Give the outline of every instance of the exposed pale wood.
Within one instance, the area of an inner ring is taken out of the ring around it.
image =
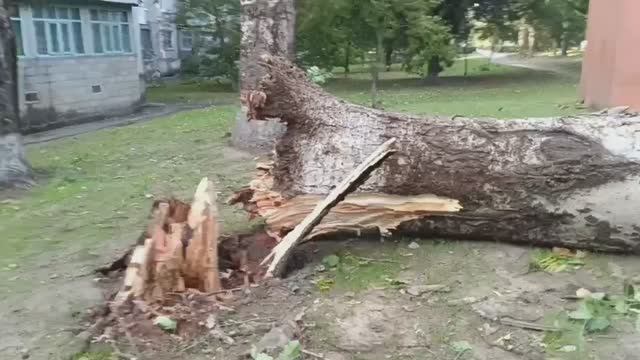
[[[427,194],[406,196],[377,193],[356,193],[349,195],[342,201],[335,206],[307,236],[305,240],[334,233],[352,233],[357,235],[371,231],[376,231],[384,236],[388,235],[401,224],[413,220],[436,214],[456,212],[462,210],[459,201]],[[317,195],[301,195],[287,199],[280,193],[273,190],[273,178],[270,172],[272,167],[268,164],[262,163],[256,165],[259,173],[247,189],[236,194],[228,201],[232,204],[241,203],[249,213],[251,217],[259,217],[265,220],[266,230],[273,238],[279,239],[283,237],[305,218],[324,197]]]
[[[267,272],[267,276],[273,275],[280,276],[284,273],[286,262],[293,248],[307,236],[329,211],[333,207],[345,198],[345,196],[354,191],[363,182],[370,176],[372,171],[376,169],[389,155],[393,153],[391,146],[395,143],[396,139],[392,138],[380,146],[337,186],[334,188],[324,200],[316,205],[311,213],[306,216],[301,223],[296,226],[290,233],[285,236],[263,263],[264,264],[271,258],[273,259],[268,268]]]
[[[219,276],[217,247],[219,234],[218,215],[215,189],[212,182],[204,177],[197,187],[191,206],[176,199],[155,201],[152,211],[152,218],[141,240],[133,251],[126,273],[121,291],[116,295],[113,304],[117,308],[133,297],[148,301],[163,302],[171,294],[191,288],[206,292],[220,291],[221,287]]]

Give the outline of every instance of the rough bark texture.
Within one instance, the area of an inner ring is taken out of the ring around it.
[[[260,80],[265,74],[264,69],[258,65],[259,57],[265,54],[269,54],[286,58],[293,61],[295,54],[295,9],[294,0],[242,0],[241,4],[243,12],[241,21],[242,27],[240,70],[240,83],[243,93],[257,88]],[[264,122],[249,122],[245,115],[246,111],[241,111],[238,115],[232,138],[232,144],[236,147],[256,153],[263,153],[273,150],[276,141],[285,132],[285,126],[276,120],[271,120]]]
[[[546,119],[517,119],[506,121],[435,116],[424,118],[385,112],[351,104],[326,93],[319,87],[307,81],[305,74],[283,59],[266,58],[261,62],[268,71],[259,88],[266,96],[266,101],[255,113],[268,117],[277,117],[287,124],[287,131],[277,145],[272,188],[284,197],[283,202],[295,200],[296,196],[326,193],[381,143],[393,137],[397,138],[396,151],[360,190],[410,197],[423,194],[431,194],[460,201],[463,209],[460,213],[433,215],[401,223],[394,232],[404,235],[494,240],[543,245],[558,245],[576,248],[640,253],[640,193],[640,117],[628,114],[594,115]],[[257,206],[250,198],[244,204]]]
[[[10,26],[7,9],[6,0],[0,0],[0,189],[13,186],[24,187],[30,186],[33,182],[32,171],[25,158],[22,139],[17,130],[18,115],[17,110],[17,80],[16,55],[14,34]]]

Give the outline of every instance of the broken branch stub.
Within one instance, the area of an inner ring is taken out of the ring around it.
[[[333,207],[345,198],[345,196],[357,189],[386,158],[394,152],[390,147],[395,143],[396,139],[392,138],[380,146],[337,186],[328,195],[322,202],[318,203],[310,214],[287,235],[283,239],[263,262],[264,265],[269,259],[273,259],[268,268],[267,272],[267,276],[275,275],[280,277],[284,272],[285,266],[292,249],[308,235],[313,229]]]
[[[131,298],[138,298],[147,301],[164,301],[168,293],[185,291],[188,287],[205,292],[215,292],[221,289],[217,255],[219,231],[217,220],[218,215],[215,190],[211,181],[203,177],[197,188],[191,206],[176,199],[155,201],[152,211],[153,217],[139,244],[134,248],[121,289],[116,295],[111,305],[112,309],[116,310]]]

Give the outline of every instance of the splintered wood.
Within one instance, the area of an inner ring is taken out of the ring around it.
[[[134,249],[125,276],[122,287],[114,299],[112,306],[117,308],[133,297],[149,301],[163,301],[169,293],[186,291],[184,289],[190,288],[205,292],[215,292],[221,289],[218,265],[218,242],[219,232],[217,218],[216,194],[212,182],[204,177],[197,188],[191,206],[175,199],[155,201],[152,211],[152,218],[147,229]]]
[[[459,212],[462,208],[458,200],[428,194],[405,196],[376,193],[353,193],[337,204],[307,236],[307,240],[320,236],[342,232],[352,233],[357,235],[363,232],[374,230],[385,236],[403,223],[437,214]],[[257,164],[258,174],[248,187],[237,193],[228,201],[232,204],[242,204],[252,219],[258,217],[264,219],[268,234],[277,239],[281,239],[305,218],[325,196],[319,195],[301,195],[286,199],[281,193],[273,190],[273,177],[271,173],[271,164]]]

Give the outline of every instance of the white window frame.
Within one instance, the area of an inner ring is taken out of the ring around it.
[[[91,7],[88,9],[89,23],[89,30],[92,41],[92,52],[96,55],[133,54],[135,50],[132,34],[132,24],[131,19],[132,15],[130,11],[120,9],[100,7]],[[97,52],[94,37],[94,25],[98,25],[100,28],[100,33],[102,49],[102,52]],[[128,27],[129,50],[125,50],[122,34],[122,27],[124,24]],[[118,26],[118,31],[120,50],[115,50],[115,39],[113,36],[113,27]],[[118,21],[113,20],[111,16],[114,14],[119,14],[126,13],[127,21],[124,23],[118,15]],[[108,14],[108,20],[100,20],[100,11],[106,11]],[[98,11],[98,20],[94,20],[91,15],[92,11]],[[107,50],[106,46],[107,42],[107,35],[111,44],[111,50]],[[108,29],[108,34],[103,30]]]
[[[161,29],[159,32],[160,39],[160,43],[163,51],[173,51],[176,49],[176,45],[174,41],[174,31],[171,29]],[[169,35],[170,43],[171,47],[165,47],[165,41],[164,43],[165,38],[164,34],[166,33],[170,34]]]
[[[180,49],[186,51],[191,50],[193,49],[193,45],[194,35],[192,31],[185,31],[181,30],[180,33]],[[185,38],[189,38],[191,41],[191,45],[189,46],[185,46],[184,42]]]
[[[49,18],[43,13],[41,17],[36,17],[32,6],[32,24],[34,32],[34,41],[36,48],[36,57],[43,57],[78,56],[87,54],[85,35],[82,28],[82,16],[80,7],[70,6],[47,5],[41,7],[44,12],[47,12],[49,8],[53,8],[56,14],[56,18]],[[43,22],[45,33],[45,39],[47,47],[47,54],[39,53],[38,48],[36,30],[36,22]],[[74,24],[79,24],[83,42],[82,47],[85,52],[78,52],[75,41],[74,30]],[[51,32],[51,25],[55,25],[57,29],[57,40],[59,48],[57,52],[53,52],[53,40]],[[69,52],[64,49],[64,39],[62,30],[63,24],[67,26],[67,32],[69,43]],[[63,19],[57,18],[58,9],[66,9],[68,13],[68,19]],[[77,9],[80,16],[80,19],[72,19],[72,9]]]

